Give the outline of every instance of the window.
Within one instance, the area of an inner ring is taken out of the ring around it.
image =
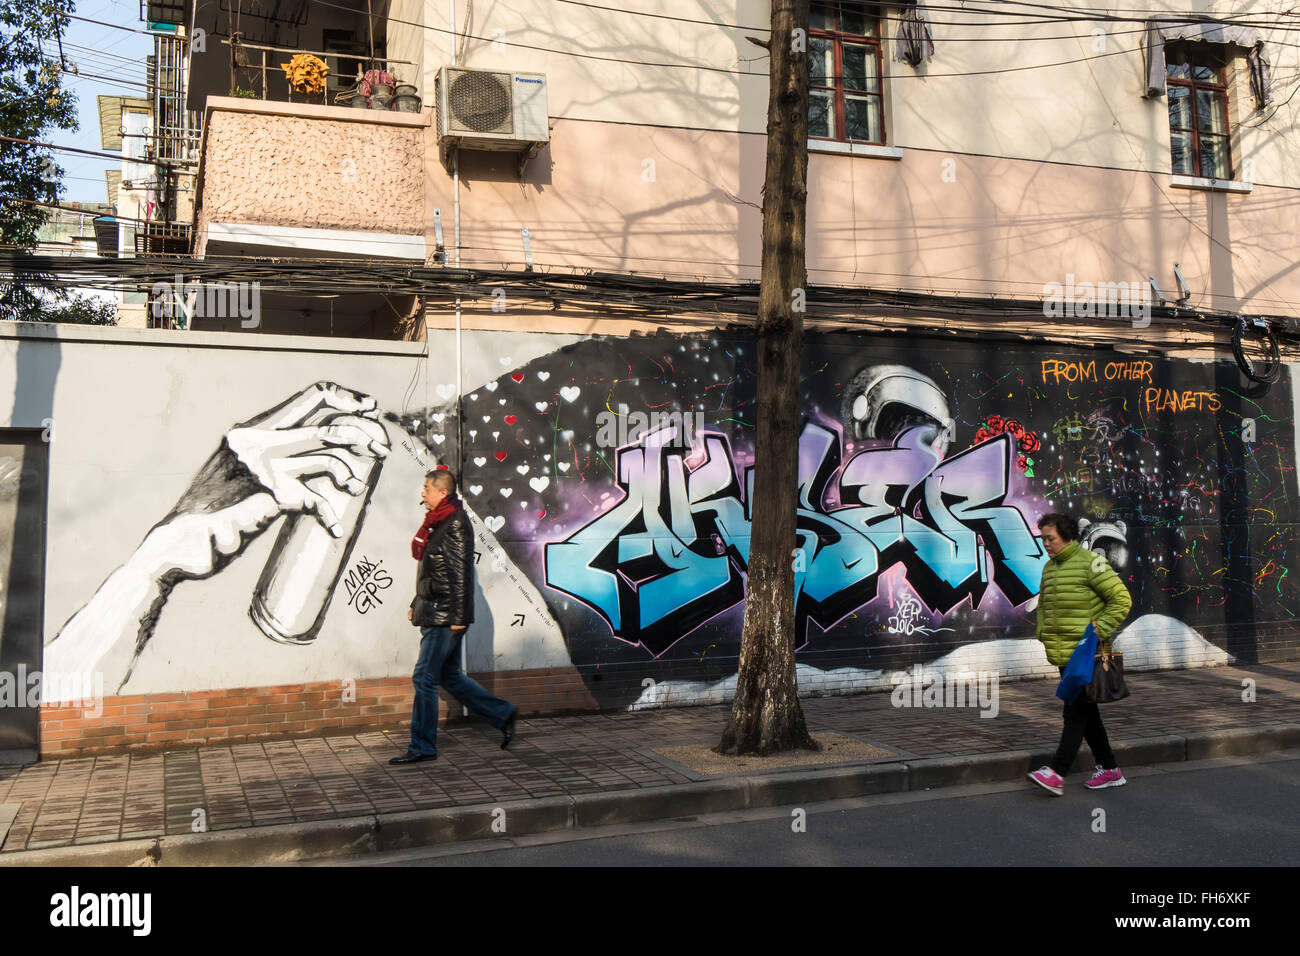
[[[1232,179],[1229,133],[1227,84],[1225,78],[1226,61],[1221,48],[1200,44],[1166,44],[1166,80],[1171,140],[1172,170],[1174,174],[1225,180]]]
[[[884,144],[884,121],[881,82],[881,51],[878,20],[865,8],[848,4],[814,2],[810,11],[809,53],[810,87],[808,134],[809,138]]]

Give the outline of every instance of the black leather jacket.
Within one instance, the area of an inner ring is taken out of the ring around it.
[[[474,551],[471,525],[465,510],[458,509],[445,519],[446,529],[438,526],[431,530],[417,571],[416,596],[412,603],[412,623],[417,626],[467,626],[473,622],[473,567]]]

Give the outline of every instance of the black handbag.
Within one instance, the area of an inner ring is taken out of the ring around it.
[[[1123,653],[1099,651],[1094,660],[1094,671],[1092,680],[1086,689],[1087,700],[1099,704],[1121,700],[1131,695],[1124,677]]]

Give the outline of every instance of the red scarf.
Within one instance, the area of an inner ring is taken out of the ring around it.
[[[412,557],[417,560],[421,559],[426,541],[434,527],[451,515],[456,509],[460,501],[454,496],[447,496],[435,509],[427,511],[422,524],[412,541]]]

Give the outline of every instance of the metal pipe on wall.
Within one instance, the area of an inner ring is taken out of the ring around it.
[[[458,295],[455,301],[455,344],[457,419],[458,424],[456,473],[458,483],[463,472],[463,408],[462,385],[462,328],[461,301]],[[460,268],[460,210],[458,148],[453,147],[453,165],[454,259],[456,268]],[[458,66],[456,36],[456,15],[455,0],[448,0],[452,66]],[[466,651],[464,641],[460,643],[460,664],[462,673],[466,673]],[[462,703],[462,717],[468,716],[468,708]]]

